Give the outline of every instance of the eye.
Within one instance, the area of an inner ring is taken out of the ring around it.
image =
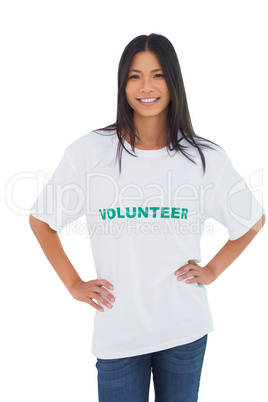
[[[164,77],[164,75],[159,73],[160,74],[155,74],[155,77],[158,78]]]
[[[137,79],[140,77],[137,75],[133,75],[128,78],[130,79]]]

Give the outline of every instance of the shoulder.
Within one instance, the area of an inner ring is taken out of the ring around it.
[[[115,135],[115,131],[111,131],[97,130],[96,131],[92,131],[82,136],[76,140],[68,146],[67,146],[66,150],[69,154],[73,154],[79,152],[88,151],[92,149],[93,148],[97,151],[102,151],[104,147],[110,146],[113,141],[114,141]]]
[[[108,151],[111,151],[115,143],[116,133],[115,131],[101,130],[95,130],[97,131],[92,131],[82,136],[66,147],[65,152],[67,156],[74,165],[86,164],[87,168],[94,168],[105,155],[108,155]]]
[[[198,139],[197,143],[201,146],[200,147],[204,155],[206,162],[208,166],[215,169],[216,167],[220,169],[225,167],[225,166],[230,160],[226,152],[220,145],[212,143],[206,140]]]
[[[228,163],[231,163],[230,159],[227,154],[225,150],[219,145],[212,142],[204,138],[198,137],[194,137],[194,140],[201,150],[204,156],[206,165],[206,175],[211,174],[215,175],[220,173]],[[183,138],[180,142],[185,148],[185,150],[192,158],[195,162],[197,166],[202,166],[202,163],[198,149],[194,146],[190,144],[187,140]]]

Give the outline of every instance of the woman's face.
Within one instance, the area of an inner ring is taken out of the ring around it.
[[[166,118],[167,109],[170,102],[170,94],[163,73],[162,67],[156,54],[150,51],[143,51],[135,54],[130,65],[127,84],[125,89],[127,100],[133,111],[141,117],[141,116],[145,117],[162,116]]]

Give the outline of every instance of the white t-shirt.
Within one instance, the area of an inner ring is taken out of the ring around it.
[[[49,224],[51,228],[60,233],[67,224],[75,226],[77,219],[85,214],[97,277],[108,280],[114,287],[114,291],[108,290],[116,297],[111,310],[98,302],[104,309],[103,313],[96,310],[92,346],[92,352],[96,357],[109,359],[127,357],[154,352],[194,341],[213,330],[213,324],[207,299],[207,288],[201,284],[188,284],[178,281],[174,271],[187,263],[190,259],[201,263],[200,240],[208,218],[212,218],[226,226],[231,240],[242,237],[260,218],[265,211],[235,169],[227,155],[221,148],[210,144],[214,149],[203,149],[206,161],[206,171],[204,175],[201,160],[197,150],[182,140],[195,164],[187,159],[181,152],[169,151],[165,148],[154,150],[135,149],[136,158],[122,149],[122,170],[120,175],[116,155],[118,140],[116,133],[102,131],[101,133],[91,132],[83,136],[67,147],[52,180],[48,182],[31,209],[33,216]],[[126,148],[132,153],[131,145],[125,141]]]

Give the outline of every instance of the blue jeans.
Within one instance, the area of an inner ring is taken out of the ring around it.
[[[149,391],[151,375],[152,370],[155,395],[155,402],[197,402],[198,396],[199,386],[202,368],[207,342],[207,334],[205,336],[191,343],[156,352],[131,357],[114,359],[103,359],[97,358],[96,367],[98,371],[98,384],[99,402],[148,402],[149,398]]]

